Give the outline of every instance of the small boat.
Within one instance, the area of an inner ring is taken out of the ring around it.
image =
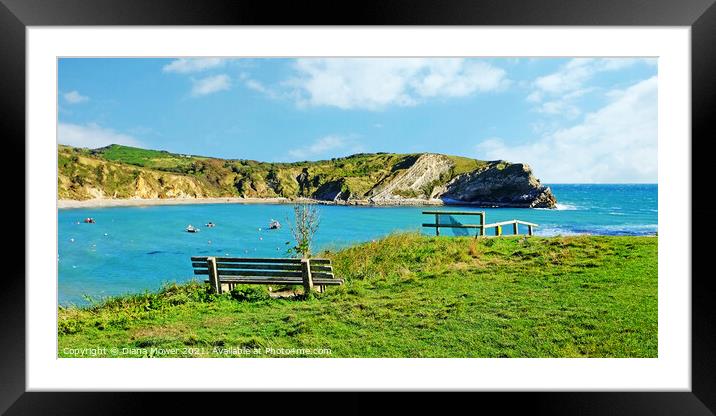
[[[276,220],[272,219],[269,224],[269,229],[279,229],[281,226],[281,224]]]
[[[186,232],[195,233],[199,232],[200,230],[200,229],[195,227],[190,224],[190,225],[187,226],[185,230]]]
[[[92,223],[92,224],[96,223],[95,219],[93,218],[88,217],[83,220],[84,223]]]
[[[206,224],[204,225],[208,228],[212,228],[215,227],[216,223],[215,225],[213,222],[209,222]]]

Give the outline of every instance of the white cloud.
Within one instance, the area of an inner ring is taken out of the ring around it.
[[[250,89],[263,93],[267,93],[269,92],[267,88],[263,86],[260,82],[253,79],[248,79],[245,81],[245,85]]]
[[[72,104],[76,104],[88,101],[89,97],[81,95],[78,91],[74,90],[63,94],[63,97],[67,103]]]
[[[353,139],[334,135],[329,135],[318,139],[305,147],[293,149],[288,152],[290,158],[296,160],[305,160],[340,156],[344,156],[348,154],[363,152],[362,146],[354,141]]]
[[[560,115],[569,118],[573,118],[581,114],[581,110],[575,103],[577,99],[595,90],[595,88],[585,86],[594,76],[601,72],[616,71],[643,62],[650,64],[656,60],[652,59],[630,58],[604,58],[600,59],[588,58],[573,58],[552,74],[539,77],[533,82],[531,91],[526,100],[536,105],[535,110],[540,113],[551,115]]]
[[[565,100],[555,100],[540,104],[536,111],[543,114],[554,115],[560,115],[569,118],[574,118],[578,116],[582,111],[575,105]]]
[[[467,96],[479,92],[495,91],[503,88],[509,83],[505,71],[486,62],[453,58],[445,59],[412,58],[388,59],[366,58],[333,58],[319,59],[297,59],[294,66],[295,75],[281,85],[290,90],[288,96],[293,97],[300,106],[331,106],[343,109],[357,109],[379,110],[391,105],[402,106],[413,106],[430,98]]]
[[[477,61],[469,61],[453,59],[441,59],[439,60],[431,60],[422,71],[428,73],[409,80],[411,84],[420,96],[425,97],[443,96],[456,97],[469,95],[475,92],[493,91],[505,85],[505,71],[495,67],[485,62]]]
[[[141,147],[142,143],[132,136],[126,134],[120,133],[108,128],[104,128],[95,123],[91,123],[83,125],[59,122],[57,132],[57,139],[60,144],[70,145],[77,147],[96,148],[106,146],[112,144],[120,144],[130,146]]]
[[[559,98],[548,101],[540,102],[541,98],[536,99],[531,97],[532,95],[528,96],[528,101],[537,101],[537,107],[534,109],[539,113],[551,115],[560,115],[569,118],[574,118],[581,114],[581,109],[576,105],[575,100],[594,90],[594,88],[583,88],[562,94],[561,94]]]
[[[173,61],[163,67],[163,71],[167,72],[183,74],[190,74],[197,73],[224,66],[227,60],[219,58],[181,58]],[[218,75],[208,76],[198,79],[192,78],[192,85],[191,96],[202,96],[229,89],[231,85],[231,80],[227,74],[219,74]]]
[[[641,62],[649,62],[654,60],[649,59],[625,58],[603,58],[599,59],[591,58],[573,58],[565,64],[557,71],[551,74],[537,78],[534,83],[537,92],[549,94],[559,94],[582,89],[585,82],[589,81],[593,76],[601,72],[618,70],[623,69]]]
[[[230,78],[224,74],[214,76],[211,76],[193,81],[193,86],[191,92],[193,96],[202,96],[214,93],[220,91],[230,89]]]
[[[246,73],[242,73],[240,77],[246,87],[251,90],[258,92],[265,95],[269,98],[274,99],[280,98],[282,96],[280,92],[272,88],[269,88],[259,81],[251,78]]]
[[[597,111],[587,114],[582,123],[546,135],[531,143],[520,145],[511,145],[498,138],[487,139],[476,146],[477,157],[484,159],[503,159],[516,162],[526,162],[534,168],[535,174],[545,182],[565,183],[657,182],[657,77],[653,76],[622,90],[616,90],[607,95],[613,100]]]
[[[184,74],[202,72],[213,68],[222,67],[225,63],[225,59],[215,58],[181,58],[173,61],[166,65],[162,68],[163,72],[167,72]]]
[[[528,102],[540,102],[542,99],[542,93],[539,91],[534,91],[528,95],[527,98],[526,98]]]
[[[597,67],[594,63],[595,59],[585,58],[576,58],[569,61],[556,72],[536,79],[534,85],[540,93],[558,94],[574,90],[581,88],[584,82],[591,78],[596,71]]]

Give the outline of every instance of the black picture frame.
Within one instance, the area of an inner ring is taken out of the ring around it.
[[[25,143],[25,28],[29,26],[120,25],[440,25],[687,26],[691,28],[692,100],[692,202],[692,218],[706,217],[708,208],[705,198],[709,191],[708,151],[693,152],[697,142],[700,149],[714,137],[713,113],[716,109],[716,11],[715,0],[614,0],[604,1],[582,0],[467,0],[433,1],[429,0],[361,2],[294,1],[279,5],[268,1],[114,0],[0,0],[0,123],[8,165],[14,172],[25,171],[25,159],[32,156]],[[692,388],[690,392],[550,392],[480,393],[478,398],[451,397],[435,400],[426,395],[386,402],[380,405],[382,411],[398,409],[403,413],[414,407],[424,410],[436,405],[444,411],[458,405],[477,406],[481,409],[500,408],[500,413],[522,411],[552,414],[707,415],[716,412],[716,309],[713,305],[712,273],[698,273],[694,266],[708,262],[711,247],[707,242],[697,243],[704,234],[692,233]],[[167,393],[42,393],[25,391],[25,266],[21,261],[32,248],[20,243],[19,235],[24,235],[25,203],[12,205],[7,217],[13,244],[6,246],[7,266],[0,293],[0,412],[10,415],[29,414],[144,414],[158,403],[167,414],[173,409],[207,411],[213,403],[237,403],[236,411],[245,412],[251,404],[274,400],[269,396],[247,399],[239,392],[220,399],[199,397],[195,394]],[[369,411],[375,406],[373,401],[354,393],[329,396],[343,412]],[[336,410],[322,399],[301,397],[287,398],[287,403],[311,402],[310,411]],[[25,184],[16,178],[10,189],[14,197],[25,192]]]

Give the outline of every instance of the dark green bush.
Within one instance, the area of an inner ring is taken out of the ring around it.
[[[78,320],[74,319],[60,319],[58,322],[58,332],[61,334],[73,334],[79,332],[81,328],[81,324]]]

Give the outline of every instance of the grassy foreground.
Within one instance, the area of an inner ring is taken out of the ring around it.
[[[271,299],[263,286],[246,287],[220,296],[208,294],[206,286],[197,282],[167,286],[162,291],[112,299],[86,309],[61,308],[58,313],[59,356],[64,357],[208,357],[657,357],[657,237],[514,237],[475,239],[467,237],[429,237],[411,232],[325,254],[333,259],[336,276],[346,279],[346,284],[306,299]]]

